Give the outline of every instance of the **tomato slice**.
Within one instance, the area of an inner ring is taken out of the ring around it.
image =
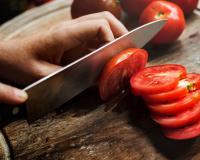
[[[154,113],[164,115],[175,115],[193,107],[199,99],[200,94],[200,90],[198,90],[191,93],[188,93],[185,97],[179,100],[175,101],[171,103],[158,104],[152,105],[148,105],[148,108]]]
[[[100,95],[103,101],[104,100],[108,100],[127,87],[131,76],[138,72],[140,70],[144,68],[146,64],[148,58],[148,54],[145,50],[136,48],[131,48],[123,51],[117,55],[112,58],[106,65],[104,69],[100,78],[99,87]]]
[[[200,74],[190,73],[191,74],[187,74],[186,78],[181,81],[183,83],[180,85],[185,86],[186,86],[188,90],[188,91],[192,92],[190,91],[196,91],[194,90],[200,89]]]
[[[156,94],[149,95],[145,95],[143,98],[145,101],[146,102],[149,104],[153,104],[164,103],[173,101],[177,99],[183,98],[187,95],[188,91],[187,88],[183,87],[178,85],[178,87],[170,91]]]
[[[178,140],[182,140],[194,138],[198,136],[200,136],[200,119],[199,121],[191,125],[180,128],[163,128],[164,135],[169,138],[172,139]]]
[[[157,115],[153,114],[152,117],[153,120],[159,124],[164,127],[173,128],[182,127],[193,123],[198,121],[199,119],[200,121],[200,103],[196,103],[194,107],[190,109],[176,115],[172,116],[167,116]]]
[[[180,80],[177,87],[174,89],[170,91],[156,94],[146,95],[143,97],[146,102],[150,104],[161,103],[173,101],[177,99],[179,99],[185,97],[188,92],[195,91],[195,90],[200,89],[200,74],[196,74],[192,73],[191,74],[187,74],[185,79]]]
[[[184,66],[179,65],[175,64],[165,64],[167,65],[162,65],[149,67],[142,70],[132,77],[130,82],[133,94],[138,95],[156,94],[157,93],[165,92],[169,91],[173,89],[177,86],[180,79],[185,78],[186,74],[186,70]]]

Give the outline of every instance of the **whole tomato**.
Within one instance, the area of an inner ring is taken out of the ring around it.
[[[147,5],[153,1],[156,1],[154,0],[123,0],[119,1],[121,2],[122,9],[130,16],[139,17],[142,12]]]
[[[181,7],[185,14],[186,15],[187,15],[191,14],[196,7],[197,7],[198,1],[199,0],[170,0],[170,1],[175,3]]]
[[[99,12],[104,11],[108,11],[112,13],[113,15],[119,19],[121,18],[121,12],[122,10],[120,4],[118,0],[74,0],[71,7],[71,12],[72,18],[76,18],[84,15]]]
[[[140,25],[157,20],[163,19],[167,19],[168,20],[164,27],[163,28],[156,36],[151,42],[151,43],[156,45],[163,44],[168,44],[178,39],[179,35],[180,36],[184,29],[185,25],[185,20],[183,12],[181,8],[177,5],[171,2],[165,1],[155,1],[151,3],[144,9],[144,10],[140,17],[139,21]]]

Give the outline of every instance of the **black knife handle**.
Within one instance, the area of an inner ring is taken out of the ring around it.
[[[25,118],[26,116],[26,109],[25,105],[13,106],[8,105],[4,104],[1,103],[0,106],[0,128],[1,128],[12,122],[22,118]]]

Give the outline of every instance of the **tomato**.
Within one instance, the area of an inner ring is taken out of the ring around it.
[[[200,89],[200,74],[192,73],[188,74],[187,74],[186,78],[182,80],[181,81],[182,84],[180,85],[185,86],[186,84],[187,89],[190,91],[194,91],[198,89]]]
[[[198,0],[169,0],[174,3],[175,3],[181,7],[185,14],[186,15],[188,15],[192,13],[195,8],[197,8]]]
[[[108,11],[110,12],[114,15],[119,19],[121,18],[121,14],[122,10],[120,4],[117,0],[74,0],[71,7],[71,12],[72,18],[76,18],[81,16],[93,13],[101,12],[102,11]]]
[[[143,95],[159,93],[169,91],[175,88],[177,85],[180,79],[184,78],[186,75],[186,70],[183,66],[175,64],[167,64],[165,65],[161,65],[149,67],[142,70],[132,77],[130,83],[133,94],[138,95]]]
[[[167,19],[168,20],[164,27],[163,28],[155,37],[151,42],[152,44],[156,45],[167,44],[171,43],[176,40],[177,40],[183,31],[185,26],[185,20],[183,12],[179,6],[171,2],[165,1],[154,1],[147,6],[142,13],[139,19],[139,23],[142,25],[152,21],[163,19]]]
[[[174,89],[170,91],[166,92],[164,92],[157,94],[146,95],[143,97],[147,103],[151,104],[167,102],[173,101],[177,99],[179,99],[185,97],[188,92],[195,91],[196,89],[200,89],[200,74],[187,74],[185,79],[180,80],[177,87]]]
[[[191,93],[188,93],[187,96],[179,100],[175,101],[171,103],[167,103],[154,105],[148,105],[149,109],[154,113],[165,115],[176,115],[176,114],[184,111],[193,107],[199,99],[200,95],[200,90],[198,90]]]
[[[168,102],[174,101],[174,100],[182,98],[186,96],[188,92],[187,88],[185,87],[184,87],[177,85],[179,86],[174,89],[170,91],[156,94],[148,95],[146,95],[143,97],[146,103],[147,102],[149,104],[154,104]]]
[[[195,137],[200,136],[200,119],[199,121],[191,125],[186,126],[182,128],[163,128],[164,134],[167,137],[171,139],[180,140],[195,138]]]
[[[182,127],[193,123],[198,121],[199,119],[200,121],[200,103],[195,104],[192,108],[185,111],[181,113],[176,114],[178,115],[169,116],[157,115],[153,114],[152,117],[152,119],[162,126],[164,127],[173,128]]]
[[[156,1],[154,0],[121,0],[121,5],[123,10],[130,16],[139,17],[142,12],[147,5],[153,1]]]
[[[111,98],[116,95],[119,91],[123,90],[127,86],[131,76],[136,73],[140,70],[143,69],[146,63],[148,58],[148,54],[145,50],[141,49],[134,48],[130,48],[123,51],[112,58],[106,65],[101,75],[99,86],[100,95],[103,100],[107,100]]]

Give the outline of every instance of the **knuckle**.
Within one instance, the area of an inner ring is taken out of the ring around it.
[[[107,11],[103,11],[103,15],[106,17],[110,17],[113,18],[113,16],[111,12]]]
[[[47,76],[47,74],[45,70],[41,68],[37,68],[37,66],[34,71],[35,71],[35,75],[34,73],[35,77],[36,81],[37,80],[46,76]]]
[[[36,63],[33,62],[29,64],[31,65],[29,66],[33,76],[32,78],[33,80],[37,80],[46,76],[47,75],[45,70],[39,65]]]
[[[103,26],[108,26],[109,24],[107,20],[105,19],[100,19],[99,22],[100,26],[105,27]]]

